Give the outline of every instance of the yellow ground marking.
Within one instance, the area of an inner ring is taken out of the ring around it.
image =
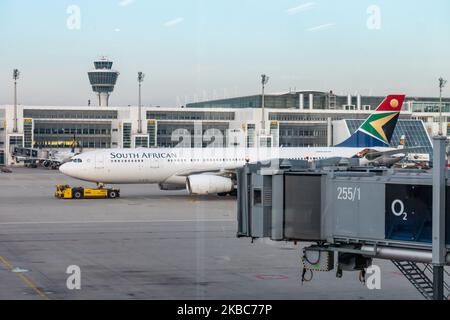
[[[49,300],[49,298],[45,293],[41,291],[33,281],[22,273],[15,273],[17,276],[19,278],[30,288],[34,291],[42,298],[46,300]],[[12,264],[6,259],[4,257],[0,256],[0,262],[5,266],[7,270],[12,271],[14,268]]]

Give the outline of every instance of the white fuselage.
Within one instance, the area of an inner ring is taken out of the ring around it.
[[[326,148],[269,148],[255,149],[233,148],[148,148],[126,149],[107,149],[88,152],[75,156],[72,161],[64,164],[60,167],[60,171],[69,176],[82,180],[99,183],[120,184],[164,184],[185,185],[187,176],[196,174],[232,171],[243,166],[248,162],[266,161],[274,159],[306,160],[310,161],[335,157],[341,157],[350,158],[362,150],[360,148],[338,147],[330,147]]]

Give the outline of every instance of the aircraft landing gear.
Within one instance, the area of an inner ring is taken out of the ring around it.
[[[237,189],[233,189],[235,190],[228,192],[218,193],[218,196],[225,197],[223,196],[228,196],[228,195],[233,197],[237,196]]]

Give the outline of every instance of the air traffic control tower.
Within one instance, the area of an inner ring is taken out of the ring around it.
[[[105,57],[103,57],[98,60],[94,61],[94,65],[95,69],[88,72],[89,81],[92,87],[93,91],[97,93],[99,101],[99,106],[108,106],[109,96],[114,89],[119,73],[118,71],[112,70],[112,66],[113,62],[109,60]]]

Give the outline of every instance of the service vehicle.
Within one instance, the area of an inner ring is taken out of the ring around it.
[[[68,185],[63,185],[61,184],[56,186],[55,197],[63,199],[83,199],[104,198],[108,198],[112,199],[120,197],[120,191],[119,189],[99,187],[99,188],[72,187]]]

